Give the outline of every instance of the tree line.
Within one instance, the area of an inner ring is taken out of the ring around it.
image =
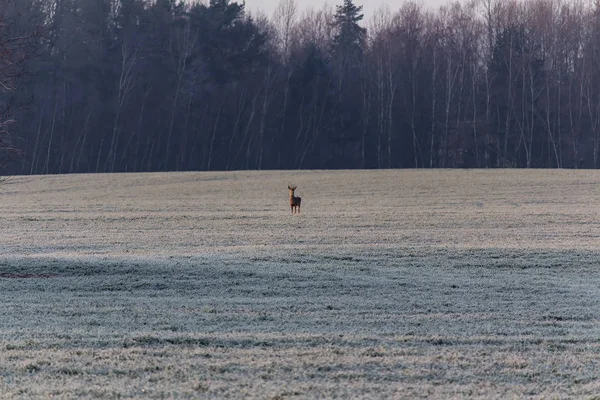
[[[408,1],[397,10],[382,8],[370,21],[364,21],[362,7],[349,0],[330,8],[300,12],[296,0],[282,0],[273,16],[249,15],[243,3],[227,0],[211,0],[207,3],[172,0],[0,0],[0,139],[0,147],[19,151],[6,170],[14,174],[264,169],[516,167],[555,168],[598,168],[600,159],[600,0],[531,0],[527,1],[483,0],[452,2],[432,12]]]

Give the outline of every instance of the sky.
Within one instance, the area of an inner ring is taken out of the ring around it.
[[[380,9],[383,4],[387,4],[393,12],[397,11],[406,0],[355,0],[354,4],[363,6],[364,22],[366,22],[372,17],[376,10]],[[246,0],[246,10],[254,13],[258,10],[260,10],[269,17],[272,17],[274,11],[280,0]],[[295,0],[301,11],[307,8],[321,9],[325,3],[331,5],[332,7],[343,3],[343,0],[328,0],[327,2],[320,0]],[[441,5],[448,4],[450,0],[416,0],[416,4],[421,4],[425,7],[435,9]]]

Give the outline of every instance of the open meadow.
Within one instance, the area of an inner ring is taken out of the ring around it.
[[[14,177],[0,185],[0,398],[8,398],[421,398],[559,398],[600,396],[600,172],[563,170],[408,170],[400,171],[280,171],[45,176]],[[302,197],[302,214],[290,215],[287,184],[298,184],[297,195]]]

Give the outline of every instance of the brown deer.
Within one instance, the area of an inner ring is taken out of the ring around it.
[[[290,201],[291,213],[294,214],[296,210],[298,214],[300,214],[301,200],[301,198],[299,197],[294,196],[294,191],[296,190],[297,186],[288,186],[289,191],[290,195]]]

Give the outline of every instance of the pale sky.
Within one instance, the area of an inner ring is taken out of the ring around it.
[[[387,4],[393,13],[397,11],[406,0],[355,0],[354,4],[363,6],[364,22],[368,22],[375,12],[377,10],[381,8],[382,4]],[[274,11],[280,0],[246,0],[246,10],[254,13],[258,10],[260,10],[269,17],[272,17]],[[321,9],[325,3],[334,8],[335,6],[343,3],[343,0],[330,0],[326,1],[318,0],[295,0],[301,12],[307,8]],[[427,8],[436,9],[440,6],[450,3],[450,0],[415,0],[415,3],[420,4]]]

